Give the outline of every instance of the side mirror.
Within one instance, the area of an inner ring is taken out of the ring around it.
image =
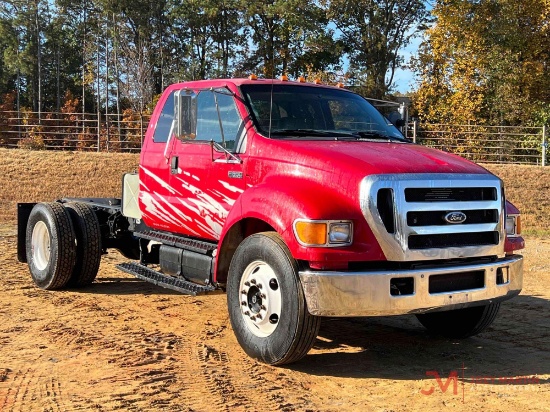
[[[180,90],[175,93],[174,98],[175,99],[174,106],[175,111],[174,116],[176,122],[175,129],[175,136],[181,140],[192,140],[196,138],[197,118],[197,107],[195,95],[191,91],[185,90]]]
[[[404,119],[398,118],[400,119],[397,119],[394,123],[395,126],[399,128],[404,127],[406,123]]]

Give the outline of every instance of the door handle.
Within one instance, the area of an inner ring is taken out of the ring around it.
[[[172,175],[177,174],[178,174],[179,164],[179,157],[177,156],[173,156],[171,159],[170,163],[171,173]]]

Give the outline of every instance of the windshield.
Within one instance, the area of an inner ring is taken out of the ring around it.
[[[352,138],[357,140],[372,139],[396,139],[404,141],[403,135],[368,102],[359,95],[343,90],[295,85],[247,84],[240,87],[249,106],[257,130],[264,135],[276,138],[325,138],[338,139]]]

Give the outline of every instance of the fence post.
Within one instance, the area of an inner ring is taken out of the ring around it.
[[[417,120],[414,120],[413,123],[413,143],[416,143],[417,141]]]
[[[101,133],[101,114],[98,109],[97,118],[97,152],[101,152],[100,151],[101,138],[100,140]]]
[[[546,137],[546,125],[543,125],[542,130],[542,159],[541,163],[543,168],[546,164],[546,151],[548,143],[547,144]]]
[[[144,113],[140,112],[140,134],[141,138],[140,151],[143,146],[143,138],[144,140],[143,131],[143,114]]]
[[[109,152],[110,150],[110,129],[109,118],[108,107],[106,110],[106,151]]]

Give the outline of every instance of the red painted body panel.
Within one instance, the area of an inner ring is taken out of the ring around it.
[[[247,109],[240,98],[235,99],[238,110],[244,122],[247,139],[244,152],[238,155],[242,164],[230,163],[226,154],[213,150],[209,144],[196,142],[184,143],[174,138],[166,150],[166,144],[153,142],[153,134],[162,106],[172,91],[183,88],[200,89],[226,87],[240,96],[239,86],[243,84],[270,81],[237,79],[194,82],[172,85],[166,90],[153,114],[145,139],[141,157],[139,202],[145,224],[153,228],[210,240],[223,241],[225,235],[232,225],[246,218],[260,219],[274,228],[283,238],[295,258],[311,262],[318,268],[338,266],[339,262],[386,260],[360,210],[359,201],[359,188],[362,178],[371,174],[404,173],[453,173],[488,174],[487,170],[458,156],[411,144],[365,141],[306,141],[270,139],[257,133],[251,122]],[[311,219],[346,219],[354,222],[354,240],[351,246],[343,248],[316,248],[299,246],[293,233],[293,221],[298,218]],[[174,174],[170,174],[170,160],[173,155],[179,157],[179,171]]]

